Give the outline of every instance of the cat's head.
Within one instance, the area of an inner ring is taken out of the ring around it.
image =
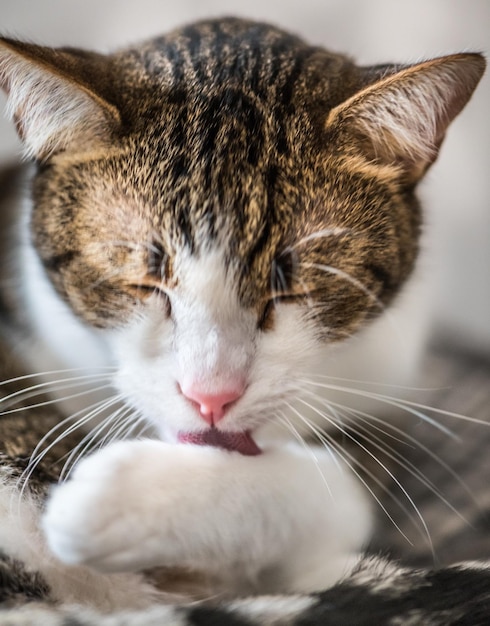
[[[9,109],[28,153],[39,162],[33,190],[32,238],[55,288],[84,321],[103,330],[113,345],[119,367],[115,382],[128,400],[167,437],[191,440],[203,431],[247,433],[278,412],[297,388],[301,374],[330,344],[347,339],[392,301],[412,271],[417,253],[421,214],[413,190],[436,156],[449,122],[462,110],[481,77],[485,63],[479,54],[458,54],[409,66],[356,67],[347,58],[308,46],[296,38],[269,26],[231,19],[200,23],[108,57],[69,49],[55,50],[4,39],[0,47],[0,80],[9,95]],[[239,437],[236,447],[252,454],[253,442]]]

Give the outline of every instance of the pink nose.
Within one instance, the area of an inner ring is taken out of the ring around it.
[[[199,406],[199,411],[202,418],[211,426],[222,419],[224,417],[227,406],[238,399],[243,395],[243,388],[211,394],[201,392],[200,390],[192,387],[183,387],[182,390],[183,395]]]

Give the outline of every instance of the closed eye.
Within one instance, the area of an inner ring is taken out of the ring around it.
[[[260,330],[265,331],[272,330],[274,326],[274,316],[276,308],[278,304],[286,304],[301,303],[307,300],[307,296],[303,293],[299,294],[277,294],[266,302],[259,317],[257,326]]]
[[[293,252],[287,248],[273,260],[271,270],[271,289],[273,293],[278,294],[286,293],[292,286],[295,274],[296,262]]]
[[[155,285],[135,284],[131,285],[131,289],[135,292],[136,297],[141,300],[145,300],[151,296],[157,297],[158,302],[162,304],[164,309],[167,316],[171,316],[171,304],[170,299],[167,293],[161,288]]]
[[[299,303],[303,302],[306,298],[306,294],[304,293],[297,294],[289,293],[283,294],[278,294],[273,297],[272,300],[275,304],[280,303],[284,304],[291,303]]]

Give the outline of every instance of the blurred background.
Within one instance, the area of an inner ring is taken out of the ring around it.
[[[100,51],[107,51],[166,31],[182,23],[209,16],[236,15],[268,21],[293,31],[310,41],[350,55],[363,64],[386,62],[407,62],[457,51],[472,50],[488,52],[490,48],[490,2],[486,0],[411,0],[407,2],[392,0],[204,0],[35,0],[0,0],[0,32],[52,46],[65,45],[93,48]],[[420,192],[426,205],[431,255],[428,269],[434,276],[433,337],[448,338],[465,347],[490,354],[490,74],[488,70],[473,99],[451,128],[438,161],[428,174]],[[0,163],[18,157],[21,148],[14,131],[5,119],[0,119]],[[5,104],[1,95],[0,108]]]

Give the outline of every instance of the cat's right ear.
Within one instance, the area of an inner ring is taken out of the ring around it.
[[[103,57],[74,51],[53,49],[4,38],[0,38],[0,85],[8,95],[8,112],[15,124],[19,135],[24,144],[26,155],[43,161],[53,154],[62,151],[88,151],[111,142],[120,124],[120,116],[117,108],[108,102],[96,87],[97,82],[94,78]]]
[[[449,124],[460,112],[467,103],[483,74],[486,63],[482,55],[473,53],[462,53],[430,60],[411,66],[398,69],[394,67],[378,80],[363,89],[330,112],[326,125],[344,146],[358,147],[369,159],[381,164],[394,165],[407,182],[413,183],[420,179],[431,164],[435,160]]]

